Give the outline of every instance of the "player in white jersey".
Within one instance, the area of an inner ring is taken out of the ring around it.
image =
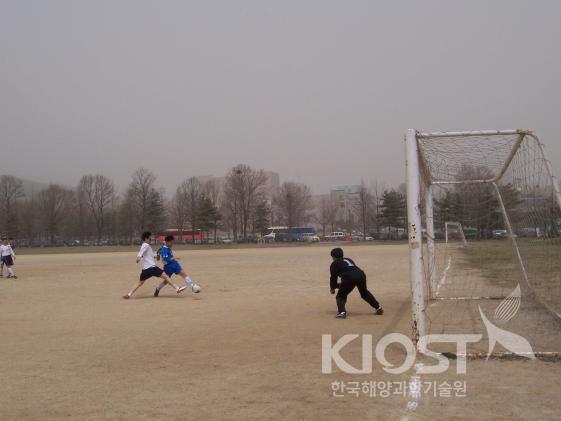
[[[13,266],[15,261],[15,254],[12,247],[7,238],[4,238],[0,247],[0,257],[4,266],[7,268],[8,274],[8,278],[18,279],[13,270]],[[2,275],[3,273],[3,267],[2,269]]]
[[[179,287],[171,281],[167,274],[160,268],[156,265],[153,251],[150,245],[151,239],[151,232],[143,232],[142,237],[143,243],[137,256],[136,262],[141,263],[142,269],[139,280],[128,293],[123,296],[124,299],[129,299],[133,295],[135,291],[143,285],[146,280],[152,277],[157,277],[162,278],[164,282],[168,283],[175,289],[178,294],[184,291],[187,287]]]

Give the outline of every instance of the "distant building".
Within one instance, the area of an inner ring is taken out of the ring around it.
[[[333,187],[330,192],[331,199],[335,202],[337,209],[336,220],[350,225],[356,221],[356,205],[361,189],[361,185],[343,185]]]
[[[266,185],[266,189],[268,196],[269,202],[272,202],[273,197],[279,193],[280,189],[280,176],[278,173],[271,171],[265,171],[267,178]]]

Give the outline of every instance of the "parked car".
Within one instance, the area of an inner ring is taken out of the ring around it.
[[[329,241],[333,241],[342,240],[346,237],[344,233],[345,232],[332,232],[331,234],[326,236],[325,239],[325,240]]]
[[[320,238],[316,235],[311,233],[303,233],[299,241],[307,242],[311,243],[316,242],[320,242]]]
[[[508,233],[507,230],[501,229],[497,229],[492,231],[492,238],[495,239],[504,239],[508,237]]]
[[[526,228],[521,228],[517,231],[517,235],[521,237],[527,237],[542,238],[543,234],[540,228],[538,227],[534,228],[524,227]]]
[[[264,235],[263,238],[265,242],[273,242],[275,239],[276,234],[274,233],[271,233]]]
[[[274,242],[289,242],[293,241],[293,238],[287,233],[280,232],[275,234]]]
[[[369,235],[359,234],[353,234],[352,236],[351,234],[352,241],[373,241],[374,239],[373,237]]]

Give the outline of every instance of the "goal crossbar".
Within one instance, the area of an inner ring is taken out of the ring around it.
[[[466,131],[444,132],[436,131],[438,132],[424,132],[416,131],[416,138],[431,138],[454,137],[486,136],[503,135],[529,135],[533,133],[530,129],[517,129],[515,130],[494,130],[472,131]]]

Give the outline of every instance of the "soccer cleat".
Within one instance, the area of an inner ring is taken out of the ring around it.
[[[337,314],[336,317],[336,318],[341,319],[346,319],[346,312],[341,312]]]
[[[375,315],[383,315],[384,313],[384,311],[382,307],[379,307],[379,308],[375,310]]]
[[[130,296],[127,294],[126,294],[121,298],[126,299],[130,299]]]
[[[155,296],[153,297],[158,297],[160,290],[157,288],[156,288],[153,295]]]
[[[182,293],[187,287],[185,286],[178,288],[176,292],[178,294]]]

